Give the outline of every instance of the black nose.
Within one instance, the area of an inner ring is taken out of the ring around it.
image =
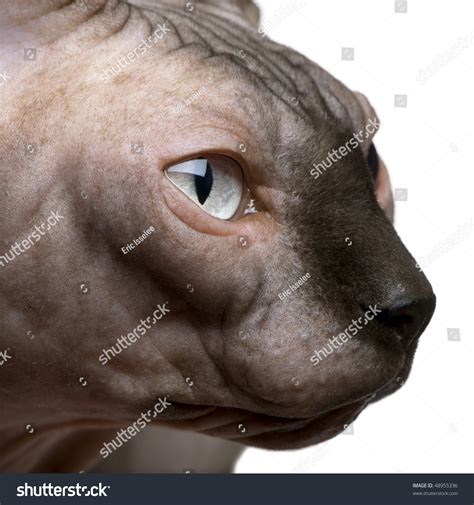
[[[436,298],[434,294],[431,297],[423,299],[415,299],[408,297],[401,298],[380,313],[377,317],[378,320],[395,331],[407,348],[414,340],[419,338],[430,321],[434,311],[436,303]]]

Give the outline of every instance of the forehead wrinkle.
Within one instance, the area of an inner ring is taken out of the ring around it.
[[[255,32],[229,22],[221,17],[209,14],[205,17],[197,15],[191,19],[180,12],[173,10],[188,26],[193,32],[196,25],[213,36],[216,43],[212,45],[208,39],[206,42],[214,54],[234,56],[237,64],[247,69],[260,79],[274,94],[278,98],[298,114],[312,122],[315,114],[328,118],[333,118],[337,116],[330,102],[319,90],[318,79],[313,79],[314,73],[309,70],[316,71],[322,82],[342,84],[316,64],[304,56],[284,46],[256,35]],[[245,58],[236,56],[235,47],[245,50]],[[295,97],[300,101],[299,108],[295,107],[289,100]]]
[[[209,59],[219,56],[226,57],[261,81],[263,85],[281,102],[285,104],[293,115],[298,115],[311,125],[322,119],[335,122],[346,128],[351,124],[351,114],[346,105],[337,98],[341,88],[346,94],[350,91],[321,67],[304,56],[284,46],[259,36],[255,32],[229,22],[220,16],[207,13],[205,17],[197,15],[191,18],[176,10],[172,10],[195,36],[204,39],[195,28],[199,28],[207,34],[212,36],[212,41],[208,38],[205,42],[209,50]],[[245,58],[239,57],[236,53],[235,47],[245,50]],[[353,96],[350,105],[357,110],[359,105]],[[296,97],[298,105],[293,102]]]
[[[162,12],[171,20],[182,41],[181,46],[175,49],[195,47],[205,59],[224,58],[252,74],[254,79],[259,79],[265,88],[287,107],[290,114],[301,117],[311,125],[322,120],[342,123],[341,126],[347,128],[351,121],[346,106],[337,99],[330,84],[334,82],[342,86],[342,84],[309,59],[295,51],[263,38],[253,30],[215,14],[209,9],[203,9],[204,15],[198,13],[190,17],[179,9],[168,5],[156,4],[152,6],[140,4],[155,13]],[[237,56],[236,48],[245,50],[245,58]],[[297,106],[292,102],[295,97],[299,102]],[[200,32],[206,33],[206,38]]]
[[[174,50],[192,47],[195,44],[196,50],[200,48],[202,53],[207,54],[209,59],[216,57],[223,58],[233,62],[238,66],[247,70],[262,81],[265,85],[277,98],[288,106],[293,107],[290,101],[297,93],[297,88],[294,83],[294,71],[288,76],[288,68],[284,68],[271,58],[271,51],[262,51],[261,37],[256,37],[254,33],[239,25],[228,22],[220,17],[210,14],[205,17],[196,14],[193,18],[169,6],[164,7],[160,5],[159,10],[165,12],[168,20],[170,19],[183,40],[182,45]],[[245,57],[239,56],[236,49],[244,51]],[[204,38],[199,31],[207,33],[208,37]],[[300,108],[296,113],[302,113]],[[283,56],[280,62],[285,61]],[[241,38],[244,33],[245,39]],[[208,18],[212,16],[212,20]]]
[[[181,19],[193,32],[198,33],[195,28],[205,29],[206,33],[212,34],[217,44],[212,45],[208,40],[207,42],[210,47],[221,54],[227,52],[232,55],[237,56],[235,49],[244,50],[245,54],[249,54],[255,61],[268,67],[269,72],[272,78],[278,81],[284,82],[288,89],[294,90],[295,86],[292,78],[288,77],[284,71],[267,58],[263,58],[260,56],[266,52],[262,50],[261,38],[256,38],[254,32],[246,30],[243,27],[227,22],[219,16],[214,16],[211,21],[210,15],[206,17],[198,16],[192,19],[181,16]],[[244,31],[245,39],[241,36]],[[277,76],[281,74],[281,79]]]

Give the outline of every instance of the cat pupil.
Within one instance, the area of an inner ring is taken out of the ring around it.
[[[195,175],[194,178],[195,187],[197,196],[200,204],[203,205],[207,199],[211,191],[213,183],[213,179],[212,168],[208,161],[206,168],[205,176],[199,176]]]

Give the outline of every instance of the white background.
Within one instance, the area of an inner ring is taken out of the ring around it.
[[[379,153],[387,164],[394,188],[407,188],[409,198],[396,204],[396,228],[407,247],[423,266],[437,296],[437,307],[433,320],[422,337],[409,381],[400,391],[365,410],[353,425],[354,434],[343,434],[321,445],[298,451],[274,452],[247,448],[237,466],[237,472],[474,472],[474,409],[473,405],[474,352],[472,308],[474,224],[473,184],[474,161],[474,1],[408,0],[408,13],[395,13],[395,0],[258,0],[270,37],[303,53],[355,90],[363,91],[375,107],[383,124],[375,139]],[[433,64],[438,55],[445,55],[449,61],[436,67],[436,73],[423,84],[417,78],[419,71]],[[354,61],[342,61],[341,56],[342,47],[354,48]],[[394,94],[407,94],[407,107],[394,107]],[[448,340],[448,328],[459,328],[460,341]],[[472,219],[473,228],[454,237],[453,233]],[[459,50],[459,40],[472,35],[469,47]],[[436,258],[422,262],[434,250],[439,252]],[[455,244],[446,243],[452,237]]]

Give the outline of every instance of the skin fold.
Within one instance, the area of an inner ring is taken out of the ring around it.
[[[0,69],[8,78],[0,88],[0,256],[57,211],[62,218],[27,250],[0,269],[0,352],[9,349],[12,357],[0,367],[0,471],[7,472],[85,471],[101,459],[99,450],[121,427],[129,425],[164,396],[173,404],[151,422],[263,448],[290,449],[319,443],[341,432],[366,405],[396,390],[407,378],[418,339],[432,316],[435,301],[431,286],[392,227],[393,205],[386,167],[380,162],[378,179],[373,182],[367,164],[370,137],[315,179],[309,171],[377,116],[365,97],[351,91],[309,59],[258,34],[258,9],[250,2],[200,2],[194,12],[186,12],[181,1],[0,1]],[[213,154],[229,156],[240,165],[258,212],[222,222],[206,214],[168,181],[164,169],[183,160]],[[383,312],[315,367],[310,356],[375,304]],[[169,311],[135,343],[103,366],[98,356],[164,304]],[[108,79],[103,72],[157,33],[160,37]],[[131,252],[123,255],[122,248],[153,225],[155,231]],[[284,300],[277,295],[308,272],[309,280]],[[25,59],[25,48],[36,48],[35,59]]]

